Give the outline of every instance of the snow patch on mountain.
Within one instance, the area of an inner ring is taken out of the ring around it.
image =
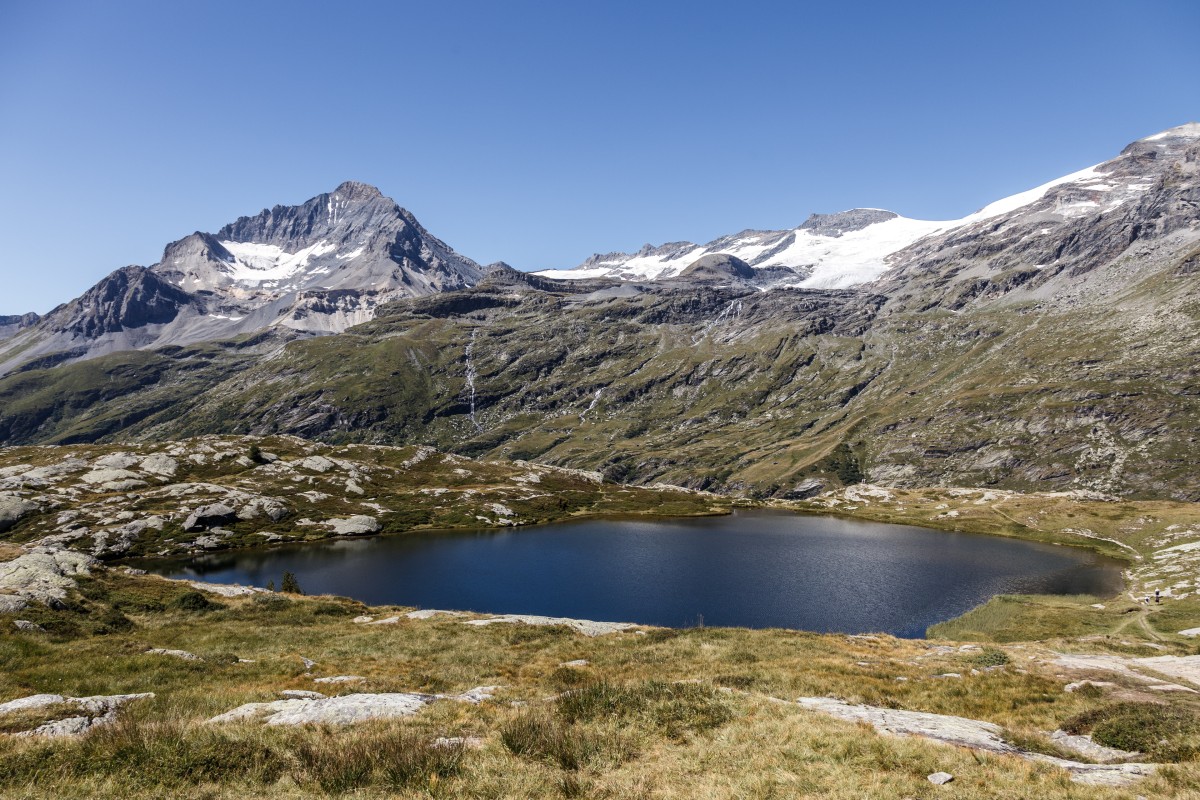
[[[253,284],[290,278],[305,268],[311,258],[322,256],[335,250],[336,246],[322,240],[291,254],[276,245],[247,242],[221,241],[221,245],[234,257],[234,262],[226,262],[231,270],[230,274],[235,282]]]
[[[703,255],[722,253],[738,257],[757,269],[784,268],[796,272],[796,280],[785,277],[773,285],[825,289],[846,288],[876,280],[892,266],[891,256],[927,237],[942,234],[1008,214],[1053,198],[1052,204],[1032,210],[1059,221],[1095,213],[1107,213],[1152,188],[1150,183],[1127,182],[1106,173],[1102,164],[1083,169],[994,202],[969,215],[955,220],[920,220],[896,216],[880,220],[865,219],[845,230],[823,226],[843,218],[862,218],[863,212],[887,213],[876,209],[857,209],[821,218],[824,224],[814,231],[809,223],[788,231],[750,231],[721,238],[702,246],[685,242],[654,248],[648,246],[634,255],[618,253],[594,257],[575,269],[542,271],[533,274],[558,279],[618,278],[624,280],[654,280],[673,277]],[[1146,141],[1162,138],[1200,136],[1200,125],[1190,124],[1150,137]]]

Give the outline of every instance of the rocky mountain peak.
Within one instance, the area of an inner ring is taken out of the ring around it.
[[[727,281],[731,279],[753,279],[756,274],[754,268],[740,258],[726,253],[715,253],[703,256],[692,263],[679,274],[679,279],[702,280],[716,280]]]
[[[813,214],[798,228],[814,234],[836,238],[846,233],[861,230],[873,224],[896,218],[900,215],[893,212],[880,209],[856,208],[832,214]]]
[[[349,201],[371,200],[384,197],[381,191],[376,187],[372,185],[352,180],[348,180],[339,185],[332,193]]]
[[[166,281],[145,267],[131,265],[113,272],[81,296],[47,315],[45,325],[55,330],[86,338],[94,338],[101,335],[169,323],[175,319],[183,307],[196,304],[195,298]]]
[[[79,358],[119,349],[219,339],[274,327],[313,333],[333,333],[372,319],[379,304],[476,285],[484,269],[428,232],[413,215],[369,184],[347,180],[333,190],[293,206],[278,205],[224,226],[216,234],[198,231],[166,246],[161,260],[150,268],[130,267],[113,273],[75,301],[52,312],[30,332],[11,324],[0,330],[0,374],[29,359],[66,351]]]

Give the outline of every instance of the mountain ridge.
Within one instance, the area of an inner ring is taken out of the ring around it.
[[[11,444],[169,439],[210,433],[263,435],[287,433],[323,441],[429,445],[475,457],[527,460],[598,471],[616,481],[678,485],[762,497],[800,497],[819,487],[865,480],[891,486],[971,485],[1019,490],[1096,491],[1131,497],[1199,500],[1200,360],[1200,132],[1141,139],[1099,169],[1036,189],[1032,200],[925,238],[901,250],[875,282],[841,289],[764,283],[787,269],[741,267],[733,253],[715,254],[691,275],[629,282],[606,276],[566,282],[496,264],[475,286],[379,302],[369,319],[331,336],[290,338],[271,326],[254,335],[115,353],[79,363],[33,362],[0,380],[0,442]],[[890,217],[846,233],[835,219],[836,242],[893,221]],[[331,304],[338,299],[322,289],[312,301]]]
[[[392,300],[474,285],[485,270],[427,231],[413,215],[371,185],[348,181],[295,207],[278,205],[227,224],[214,234],[197,231],[165,246],[161,260],[150,267],[132,266],[113,272],[76,299],[58,307],[33,324],[15,328],[0,340],[0,374],[47,355],[62,354],[65,362],[126,349],[185,344],[275,329],[282,338],[337,332],[372,318],[375,306]],[[157,297],[152,309],[139,307],[140,289],[125,298],[125,307],[115,309],[96,298],[126,294],[131,280]]]

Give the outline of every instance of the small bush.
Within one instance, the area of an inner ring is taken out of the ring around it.
[[[203,593],[196,591],[187,591],[170,600],[169,607],[176,610],[198,613],[204,613],[223,607],[218,604],[211,602]]]
[[[272,612],[285,610],[293,604],[289,599],[278,594],[271,593],[255,594],[252,601],[254,611],[263,611]]]
[[[135,627],[134,623],[118,609],[114,607],[108,607],[99,613],[96,618],[98,625],[95,632],[100,635],[127,631]]]
[[[983,668],[997,666],[1003,666],[1009,664],[1011,659],[1004,651],[997,648],[990,647],[984,648],[982,652],[974,656],[972,661],[975,665]]]
[[[1180,761],[1193,759],[1200,751],[1200,716],[1194,710],[1153,703],[1124,702],[1104,706],[1084,712],[1064,722],[1061,727],[1069,733],[1077,734],[1090,732],[1094,741],[1105,746],[1142,753],[1158,761]]]
[[[1074,693],[1078,696],[1087,699],[1096,700],[1102,698],[1105,693],[1104,688],[1091,682],[1085,682],[1076,688]]]
[[[467,748],[461,743],[435,745],[409,732],[382,737],[375,742],[377,757],[377,769],[384,784],[394,789],[430,783],[431,778],[445,779],[458,774]]]

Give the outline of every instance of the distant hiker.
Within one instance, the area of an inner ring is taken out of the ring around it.
[[[1161,602],[1160,591],[1159,589],[1155,589],[1154,595],[1154,599],[1156,604]]]

